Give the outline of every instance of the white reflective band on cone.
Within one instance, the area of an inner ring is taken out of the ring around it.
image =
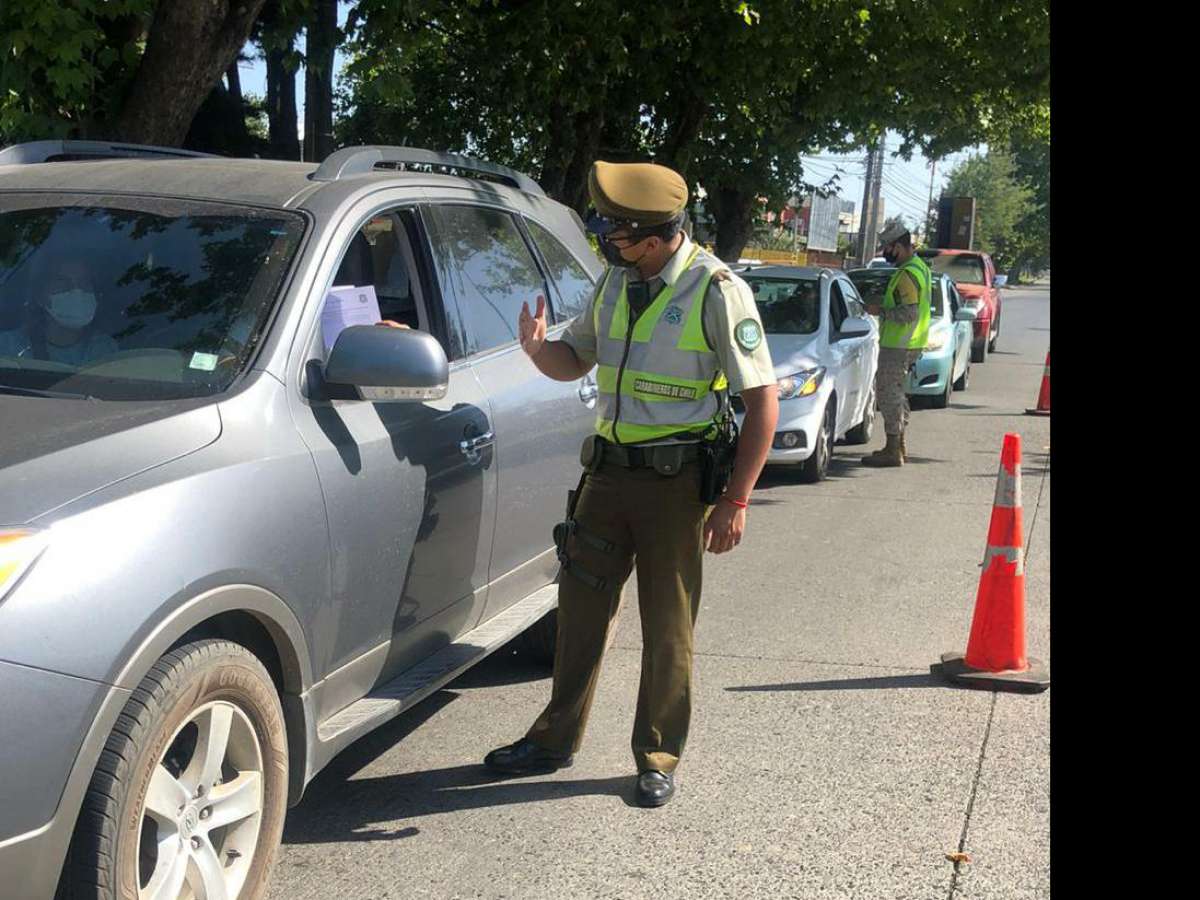
[[[1014,574],[1019,575],[1024,575],[1024,556],[1022,548],[1016,547],[1008,547],[988,545],[986,549],[982,565],[985,571],[987,570],[994,559],[1000,558],[1009,563],[1015,564],[1016,570]]]

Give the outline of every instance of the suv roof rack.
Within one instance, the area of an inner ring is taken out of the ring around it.
[[[43,140],[12,145],[0,150],[0,165],[23,164],[33,164],[51,161],[80,161],[117,158],[182,158],[215,157],[211,154],[166,147],[98,141],[66,140]]]
[[[327,157],[310,177],[314,181],[332,181],[373,171],[377,165],[392,163],[398,164],[445,167],[489,176],[525,192],[545,196],[542,188],[529,176],[508,167],[456,154],[444,153],[413,147],[366,145],[341,148]]]

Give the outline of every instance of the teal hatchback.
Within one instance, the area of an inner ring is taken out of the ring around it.
[[[927,344],[914,369],[910,372],[906,390],[909,395],[929,397],[934,408],[944,408],[948,405],[952,391],[967,389],[969,383],[972,324],[976,316],[975,310],[963,303],[952,279],[945,274],[933,273],[931,288],[931,318]],[[881,303],[888,283],[896,270],[893,266],[850,270],[847,275],[868,303]]]

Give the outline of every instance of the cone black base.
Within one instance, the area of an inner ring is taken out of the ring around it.
[[[1040,410],[1036,409],[1026,408],[1025,413],[1027,415],[1043,416],[1047,416],[1047,418],[1051,414],[1049,410]]]
[[[942,653],[941,662],[930,666],[930,674],[941,675],[955,684],[978,689],[1024,693],[1037,693],[1045,690],[1051,685],[1048,670],[1043,662],[1032,657],[1027,658],[1029,669],[1022,671],[991,672],[972,668],[966,665],[964,653]]]

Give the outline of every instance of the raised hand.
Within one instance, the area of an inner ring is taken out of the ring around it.
[[[526,354],[532,358],[540,351],[545,341],[547,329],[545,296],[538,294],[535,314],[531,315],[527,301],[523,305],[519,316],[519,337],[522,348]]]

